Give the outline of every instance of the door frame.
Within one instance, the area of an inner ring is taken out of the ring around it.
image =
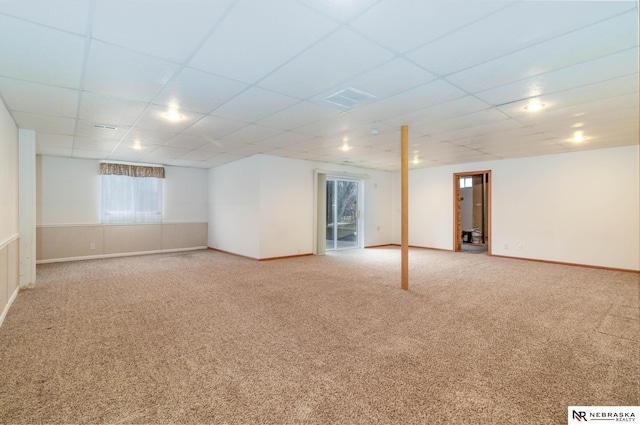
[[[453,251],[458,252],[462,251],[462,237],[460,187],[460,178],[477,175],[482,175],[485,183],[485,187],[486,199],[485,197],[487,215],[486,220],[486,235],[487,251],[488,255],[492,255],[492,225],[491,220],[492,216],[491,209],[491,187],[492,181],[491,170],[481,170],[475,171],[453,173]]]

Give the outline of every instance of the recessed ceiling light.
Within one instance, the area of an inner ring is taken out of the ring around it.
[[[572,141],[576,143],[579,143],[584,141],[585,139],[582,131],[576,131],[574,134]]]
[[[170,121],[178,121],[182,119],[182,115],[176,110],[170,110],[166,113],[165,114],[165,118],[166,118]]]
[[[415,164],[416,165],[420,163],[419,157],[416,155],[415,154],[413,161],[412,160],[413,164]]]
[[[134,141],[133,146],[132,146],[134,150],[140,150],[142,149],[141,142],[139,140],[135,140],[137,141]]]
[[[350,150],[350,147],[346,141],[342,143],[341,149],[342,151],[346,151],[345,152]]]
[[[526,110],[530,112],[535,112],[539,111],[545,107],[545,105],[536,101],[533,101],[523,108]]]

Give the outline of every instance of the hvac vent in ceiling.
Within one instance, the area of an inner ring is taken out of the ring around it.
[[[117,127],[108,125],[100,124],[93,124],[93,127],[97,129],[110,130],[115,131],[113,130],[117,130]]]
[[[325,98],[325,100],[336,105],[349,109],[352,108],[358,104],[374,99],[376,97],[366,92],[349,87],[340,91]]]

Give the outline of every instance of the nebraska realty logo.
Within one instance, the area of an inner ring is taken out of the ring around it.
[[[584,424],[585,422],[598,421],[594,423],[611,422],[622,422],[635,423],[640,416],[640,406],[568,406],[568,424]]]

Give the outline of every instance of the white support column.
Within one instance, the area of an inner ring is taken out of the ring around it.
[[[19,253],[19,287],[26,287],[35,284],[36,278],[36,134],[34,130],[19,129],[19,187],[18,191],[19,205],[19,218],[18,222],[20,238]]]

